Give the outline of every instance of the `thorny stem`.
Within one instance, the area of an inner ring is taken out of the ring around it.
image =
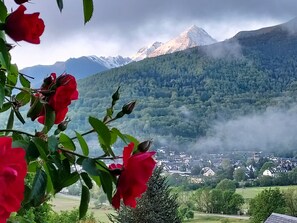
[[[24,132],[20,130],[6,129],[0,129],[0,133],[3,132],[11,132],[15,133],[24,134],[31,137],[35,137],[35,135],[25,132]]]
[[[69,150],[68,149],[60,148],[59,148],[60,150],[66,153],[71,154],[77,156],[81,158],[90,158],[86,156],[85,156]],[[106,170],[109,171],[109,169],[104,166],[99,162],[95,159],[97,158],[94,159],[96,163]],[[111,159],[115,159],[113,158],[108,158]],[[92,159],[91,157],[90,159]],[[107,160],[107,157],[106,158]]]
[[[15,89],[26,92],[30,94],[31,94],[31,92],[23,88],[18,87],[8,84],[4,84],[8,87],[15,88]]]

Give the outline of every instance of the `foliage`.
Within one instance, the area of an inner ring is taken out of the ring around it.
[[[288,215],[293,216],[297,216],[297,190],[295,189],[288,189],[284,191],[283,192],[286,203],[287,211]]]
[[[236,189],[236,185],[234,181],[227,179],[225,179],[221,181],[217,184],[216,189],[219,189],[224,191],[229,190],[233,192],[234,193]]]
[[[250,201],[250,207],[249,211],[251,216],[251,221],[254,223],[258,223],[262,222],[267,219],[270,215],[270,214],[274,212],[279,213],[285,213],[285,209],[286,203],[284,196],[277,187],[276,189],[266,189],[260,193],[254,198]]]
[[[233,176],[234,180],[236,180],[238,182],[246,180],[246,177],[245,168],[238,168],[234,170]]]
[[[49,219],[48,223],[58,223],[56,222],[63,223],[77,223],[94,223],[98,222],[96,221],[94,216],[93,213],[89,214],[88,214],[80,220],[79,221],[78,215],[79,217],[79,211],[78,209],[74,209],[70,211],[62,211],[58,214],[54,213],[52,213],[50,220]]]
[[[0,221],[5,222],[12,212],[19,211],[17,215],[12,217],[20,221],[39,222],[50,221],[48,215],[50,208],[45,202],[68,186],[79,184],[81,198],[78,210],[63,213],[61,217],[57,215],[49,217],[56,222],[76,222],[85,217],[89,206],[90,192],[94,185],[101,187],[109,202],[113,201],[113,206],[123,198],[126,205],[135,206],[135,198],[140,196],[145,190],[147,181],[151,175],[156,163],[152,157],[156,152],[147,152],[149,146],[138,148],[139,141],[135,137],[123,133],[112,125],[113,122],[132,113],[136,103],[135,99],[127,103],[120,108],[115,108],[120,98],[119,86],[112,95],[110,105],[106,105],[105,113],[99,118],[97,113],[92,116],[86,115],[89,130],[82,132],[77,128],[69,134],[66,130],[70,123],[77,123],[75,118],[70,119],[71,114],[69,105],[82,96],[78,91],[75,76],[65,73],[59,75],[52,73],[44,79],[41,85],[33,88],[30,81],[32,77],[19,72],[17,65],[11,63],[12,59],[10,53],[15,47],[5,39],[7,34],[14,42],[23,41],[35,44],[40,44],[40,38],[46,28],[39,12],[25,15],[27,0],[14,0],[19,5],[16,10],[8,11],[4,0],[0,4],[0,113],[3,113],[4,120],[1,124],[0,135],[0,153],[2,158],[0,167],[1,183],[1,196],[10,201],[0,203]],[[93,11],[93,0],[83,0],[84,20],[86,24],[91,18]],[[90,133],[95,137],[98,154],[90,154],[90,142],[85,139]],[[123,156],[116,156],[114,149],[115,145],[129,145],[129,150],[124,149]],[[112,164],[108,167],[105,160],[110,160],[114,162],[119,159],[123,160],[123,164]],[[63,10],[63,0],[57,0],[58,8]],[[25,127],[26,122],[30,122],[29,127]],[[139,145],[147,145],[145,141]],[[125,193],[128,191],[134,191],[134,193]],[[28,178],[24,179],[27,173]]]
[[[201,211],[207,213],[217,213],[222,214],[220,213],[229,214],[237,214],[240,209],[240,207],[244,204],[244,200],[242,196],[240,194],[234,193],[236,192],[231,190],[211,189],[213,190],[207,189],[197,189],[193,194],[192,199],[198,211]]]
[[[145,223],[176,223],[181,222],[178,212],[177,196],[176,194],[172,194],[166,181],[166,177],[162,176],[162,167],[157,167],[154,172],[148,183],[148,188],[147,190],[138,201],[137,206],[134,210],[128,207],[122,206],[116,215],[109,215],[111,222],[126,223],[142,222]]]

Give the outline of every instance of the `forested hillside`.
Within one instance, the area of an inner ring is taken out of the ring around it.
[[[123,103],[133,99],[137,99],[137,105],[134,112],[129,119],[117,123],[127,132],[142,136],[159,138],[155,136],[172,137],[179,142],[195,140],[207,134],[210,124],[216,119],[229,119],[256,111],[263,111],[269,106],[287,106],[296,101],[297,79],[297,36],[295,32],[288,31],[283,24],[266,30],[240,33],[230,40],[208,46],[200,47],[172,54],[144,60],[92,76],[79,82],[80,100],[74,103],[70,114],[73,120],[72,127],[76,129],[86,129],[86,117],[90,110],[93,116],[103,116],[105,109],[109,105],[112,92],[121,85],[122,104],[118,105],[119,110]]]

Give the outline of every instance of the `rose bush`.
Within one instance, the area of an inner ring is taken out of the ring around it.
[[[45,26],[43,20],[39,18],[39,13],[28,14],[24,14],[25,10],[26,12],[26,8],[24,5],[20,5],[17,10],[13,12],[7,17],[5,22],[4,29],[7,35],[8,35],[15,41],[21,41],[23,40],[29,42],[29,43],[38,44],[40,43],[40,36],[43,34]]]
[[[109,166],[112,170],[120,169],[120,175],[118,180],[117,189],[115,194],[112,199],[112,204],[117,210],[120,206],[120,200],[123,199],[124,204],[135,208],[137,203],[135,198],[139,198],[146,191],[147,187],[147,183],[152,173],[156,163],[152,156],[155,155],[155,152],[141,152],[137,151],[137,153],[133,154],[134,147],[134,143],[130,143],[128,146],[124,147],[123,154],[123,165],[113,164]]]
[[[65,118],[68,111],[68,107],[73,101],[78,99],[77,83],[75,77],[66,73],[59,76],[52,72],[49,77],[45,78],[41,87],[37,89],[32,88],[29,80],[30,76],[19,72],[17,66],[11,63],[10,50],[14,49],[12,45],[6,41],[5,33],[15,41],[22,40],[39,45],[41,36],[45,28],[43,20],[39,18],[39,13],[25,14],[26,6],[20,5],[16,10],[9,14],[4,1],[0,0],[0,113],[10,110],[5,129],[0,129],[0,136],[10,136],[0,138],[0,223],[5,223],[11,212],[18,211],[17,218],[23,218],[24,222],[33,222],[25,218],[27,211],[38,207],[65,188],[78,182],[82,185],[81,200],[79,207],[79,219],[83,218],[87,212],[90,199],[90,190],[94,184],[102,188],[110,202],[115,208],[119,208],[121,199],[127,206],[136,207],[136,200],[147,188],[146,184],[157,162],[153,158],[154,152],[147,152],[151,145],[151,141],[140,142],[132,136],[122,133],[116,128],[111,126],[111,123],[133,112],[137,101],[132,101],[123,105],[116,114],[117,104],[120,98],[119,87],[111,98],[111,106],[106,109],[106,113],[101,119],[89,116],[88,120],[91,129],[83,133],[73,131],[75,135],[70,137],[64,133],[70,121],[70,117]],[[15,116],[23,125],[26,121],[23,116],[27,104],[31,104],[26,116],[33,121],[38,120],[42,125],[35,128],[33,134],[28,132],[24,129],[14,129]],[[91,149],[83,136],[94,133],[99,145],[96,145],[102,149],[99,156],[93,157],[89,154]],[[85,24],[91,18],[93,10],[93,1],[83,1]],[[119,140],[126,145],[123,151],[123,157],[117,156],[113,150]],[[123,164],[106,165],[105,161],[123,159]],[[63,7],[63,0],[57,0],[58,6],[61,11]],[[20,4],[27,2],[26,0],[15,0],[15,3]],[[31,172],[26,179],[26,187],[24,181],[27,170]],[[24,148],[12,148],[12,140],[15,146]],[[50,130],[57,124],[55,132]],[[80,147],[78,153],[76,147]]]
[[[21,206],[21,203],[24,198],[24,179],[27,173],[27,164],[25,160],[25,150],[21,148],[12,148],[12,138],[8,137],[0,137],[0,223],[5,223],[11,212],[14,212],[19,210]]]

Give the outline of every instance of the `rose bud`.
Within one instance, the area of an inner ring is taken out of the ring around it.
[[[136,101],[132,101],[126,104],[122,107],[122,112],[125,114],[131,114],[136,104]]]
[[[67,128],[68,123],[72,120],[70,119],[68,117],[58,125],[58,129],[61,131],[65,131]]]
[[[119,100],[120,96],[119,91],[120,87],[118,87],[118,88],[114,94],[112,96],[112,104],[114,105],[117,100]]]
[[[147,152],[150,148],[152,144],[152,141],[151,140],[147,140],[147,141],[142,142],[138,145],[137,150],[140,152]]]

